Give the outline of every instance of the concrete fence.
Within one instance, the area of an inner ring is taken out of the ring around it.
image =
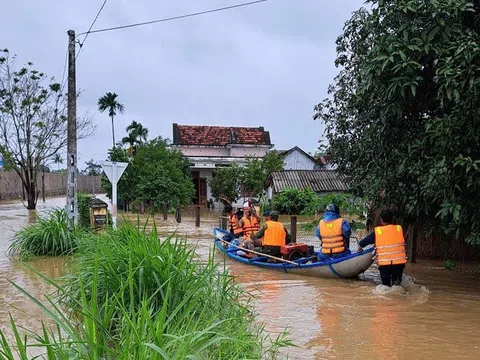
[[[24,196],[24,192],[20,178],[15,172],[5,172],[0,170],[0,200],[12,200],[21,198]],[[44,181],[45,197],[66,195],[66,189],[67,173],[44,173]],[[101,176],[94,176],[78,175],[78,191],[89,193],[98,193],[102,192],[101,187]],[[37,188],[39,192],[39,198],[42,198],[42,174],[40,173],[37,180]]]

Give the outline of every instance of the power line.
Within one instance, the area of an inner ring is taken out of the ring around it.
[[[68,43],[67,46],[66,50],[64,66],[63,71],[61,83],[61,89],[60,94],[64,95],[63,94],[63,90],[65,86],[67,78],[66,77],[66,71],[68,59]]]
[[[183,15],[166,18],[150,21],[119,26],[95,30],[82,33],[77,36],[80,36],[86,34],[90,34],[111,31],[135,27],[157,23],[164,22],[186,18],[217,12],[248,6],[269,1],[270,0],[256,0],[258,1],[253,1],[225,7],[219,8]]]
[[[92,23],[89,29],[85,34],[85,36],[83,40],[80,44],[80,47],[78,52],[76,56],[76,60],[78,58],[85,42],[91,32],[92,29],[100,15],[107,2],[107,0],[104,0],[104,1]],[[79,36],[84,34],[83,33],[79,35]]]

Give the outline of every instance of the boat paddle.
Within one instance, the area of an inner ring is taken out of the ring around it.
[[[301,265],[300,264],[295,262],[277,257],[259,252],[252,250],[240,247],[241,246],[234,245],[222,239],[218,238],[217,239],[223,243],[227,244],[231,246],[239,249],[243,251],[245,251],[258,255],[263,256],[280,261],[286,263],[291,264],[297,266]]]

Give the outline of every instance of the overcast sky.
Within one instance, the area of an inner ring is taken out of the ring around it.
[[[307,151],[315,151],[323,131],[323,124],[312,119],[314,105],[326,97],[327,88],[338,71],[334,66],[336,37],[341,33],[343,25],[352,12],[363,5],[363,0],[271,0],[264,3],[217,13],[130,29],[90,35],[78,59],[77,70],[77,86],[84,91],[78,103],[78,113],[89,111],[93,114],[97,129],[95,135],[79,143],[80,169],[88,159],[103,160],[111,143],[111,125],[107,114],[99,114],[96,106],[98,98],[107,92],[116,92],[125,107],[125,114],[116,118],[116,140],[125,135],[125,127],[133,120],[140,122],[149,129],[151,135],[172,138],[172,123],[229,126],[264,126],[270,133],[276,149],[287,149],[296,145]],[[67,42],[67,29],[75,29],[77,34],[87,30],[104,0],[2,0],[0,46],[18,55],[20,63],[32,61],[37,69],[60,80],[63,72]],[[241,0],[109,0],[94,28],[101,28],[168,17],[246,2]]]

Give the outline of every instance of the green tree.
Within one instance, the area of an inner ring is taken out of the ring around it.
[[[60,171],[60,165],[63,164],[63,160],[62,156],[58,153],[54,156],[53,161],[56,165],[57,163],[57,170]]]
[[[355,192],[372,200],[376,205],[393,207],[408,221],[421,221],[448,233],[454,231],[458,237],[464,228],[469,230],[468,242],[480,244],[480,123],[480,72],[479,68],[480,48],[480,2],[463,0],[440,1],[434,0],[368,0],[370,8],[357,11],[345,25],[343,34],[337,39],[337,64],[341,69],[329,91],[331,97],[315,107],[315,118],[325,121],[330,153],[334,155],[340,171],[348,176]]]
[[[116,146],[115,139],[114,118],[117,114],[117,112],[121,114],[124,112],[124,105],[120,103],[117,99],[118,95],[115,93],[107,92],[104,96],[100,97],[98,101],[98,109],[101,114],[107,110],[111,119],[112,126],[112,130],[113,148]]]
[[[118,199],[128,202],[135,201],[141,201],[154,210],[160,210],[166,201],[172,207],[189,204],[194,192],[194,187],[192,182],[188,163],[179,151],[169,149],[167,140],[157,138],[138,147],[135,157],[132,157],[128,150],[118,147],[110,151],[109,160],[114,161],[128,162],[129,164],[118,184]],[[109,196],[111,196],[111,185],[105,177],[102,182],[103,187]]]
[[[147,141],[148,135],[148,129],[141,124],[133,120],[132,122],[126,129],[128,136],[122,139],[122,144],[129,144],[129,153],[135,154],[138,145],[140,145]]]
[[[97,162],[93,160],[93,158],[91,159],[85,163],[87,165],[85,171],[84,171],[86,175],[91,176],[97,176],[102,174],[102,166]]]
[[[35,209],[39,194],[38,183],[38,176],[43,166],[54,160],[58,154],[67,146],[66,96],[62,92],[61,85],[48,77],[43,73],[34,69],[32,62],[19,69],[15,68],[16,57],[10,55],[9,50],[0,50],[0,153],[4,155],[5,168],[15,171],[19,177],[27,197],[26,208]],[[92,134],[94,129],[91,119],[86,116],[82,116],[77,119],[77,138],[82,139]]]
[[[131,164],[131,172],[135,174],[136,182],[134,186],[135,190],[135,199],[145,202],[156,210],[161,209],[166,201],[173,208],[190,203],[194,192],[194,186],[191,177],[188,162],[178,150],[169,149],[167,140],[159,138],[150,141],[139,147]]]
[[[229,204],[235,202],[239,198],[240,194],[241,179],[242,175],[242,169],[236,164],[231,165],[233,166],[222,168],[218,168],[214,170],[212,179],[208,179],[208,183],[211,189],[212,195],[216,201],[222,201]]]
[[[242,170],[241,177],[241,181],[244,192],[252,196],[259,196],[264,190],[264,184],[270,172],[283,170],[284,164],[283,158],[274,152],[268,152],[263,158],[251,157],[247,158],[246,164]]]
[[[286,189],[275,195],[275,196],[272,202],[272,208],[277,211],[281,214],[298,215],[303,213],[310,205],[318,200],[318,196],[312,189],[308,189],[302,190],[291,188],[293,189]]]

